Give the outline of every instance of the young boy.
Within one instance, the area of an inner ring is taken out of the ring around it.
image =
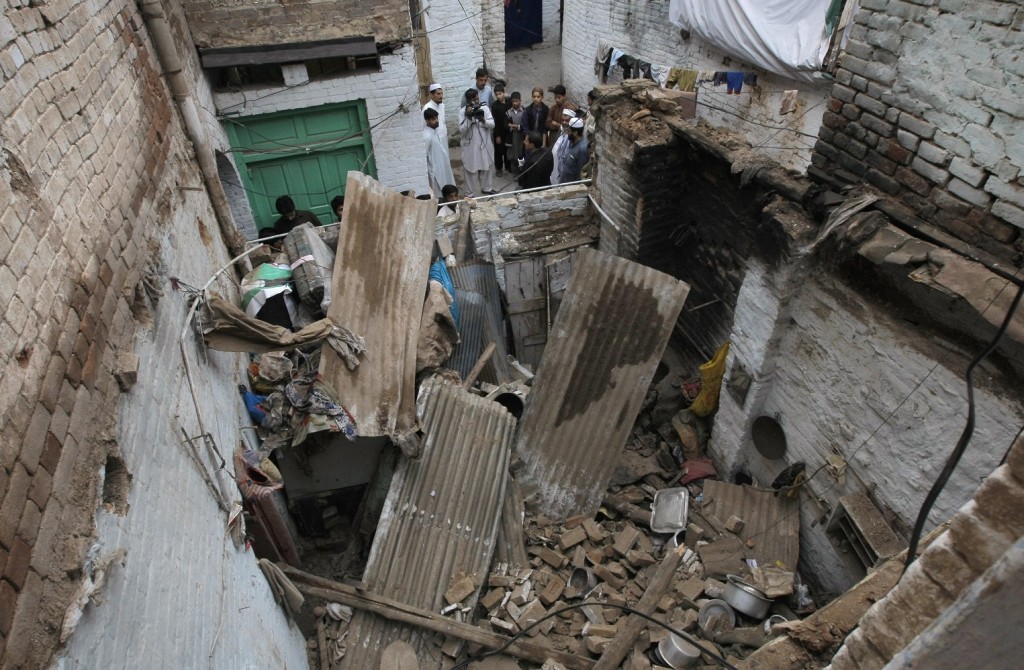
[[[513,92],[510,97],[511,107],[507,110],[508,125],[510,132],[507,155],[510,167],[514,175],[518,176],[519,172],[518,159],[523,158],[523,144],[527,130],[524,126],[527,122],[525,110],[522,106],[521,93]]]
[[[494,99],[491,103],[491,111],[494,118],[495,125],[493,133],[495,172],[498,177],[502,175],[504,167],[507,163],[511,171],[511,164],[507,156],[507,148],[510,137],[509,121],[507,114],[509,106],[506,101],[505,86],[497,83],[494,87]]]

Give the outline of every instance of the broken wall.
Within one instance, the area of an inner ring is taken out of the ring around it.
[[[200,479],[181,454],[179,426],[163,422],[151,426],[160,442],[120,443],[130,426],[118,410],[135,401],[118,390],[119,355],[133,352],[140,327],[172,341],[181,330],[181,297],[169,298],[174,318],[151,308],[157,292],[170,290],[161,260],[171,265],[178,251],[189,257],[181,278],[198,285],[228,258],[200,177],[142,19],[133,3],[116,1],[8,5],[0,22],[0,210],[0,301],[5,311],[0,327],[0,416],[5,417],[0,434],[0,666],[47,667],[93,539],[97,508],[108,503],[128,533],[148,525],[142,493],[154,485],[143,476],[159,464],[164,487],[193,488]],[[181,550],[150,556],[128,554],[124,563],[147,571],[146,587],[122,591],[124,599],[107,598],[109,614],[145,605],[148,615],[169,617],[184,635],[206,641],[194,627],[216,628],[220,608],[203,608],[201,617],[179,622],[197,588],[161,589],[159,579],[180,569],[185,556]],[[279,645],[281,656],[302,657],[301,639],[289,638],[264,588],[247,611],[267,645],[222,642],[223,648],[258,665],[266,646]],[[206,519],[209,503],[197,496],[193,525],[161,529],[168,542],[220,557],[225,550],[222,518]],[[154,376],[151,402],[159,402],[168,388],[182,388],[181,368],[168,358],[165,374]],[[225,558],[236,578],[261,584],[254,561],[245,556]],[[182,665],[202,665],[211,650],[195,645]],[[181,517],[180,501],[162,497],[155,503],[165,515],[169,506]],[[136,633],[173,641],[159,625]],[[234,380],[235,365],[213,368]],[[211,588],[223,580],[220,572],[210,572]],[[218,529],[214,534],[198,528],[206,520]],[[122,568],[115,563],[110,583]]]
[[[1007,455],[1006,464],[987,477],[972,500],[955,514],[946,533],[927,547],[888,595],[880,600],[861,619],[859,628],[850,634],[828,667],[834,670],[874,667],[918,667],[939,670],[968,667],[1013,667],[1019,663],[1020,643],[1011,631],[1017,630],[1024,617],[1021,605],[1021,578],[1024,573],[1024,518],[1019,512],[1024,501],[1024,440],[1018,439]]]
[[[823,182],[841,184],[867,182],[899,200],[921,217],[964,241],[1007,260],[1021,255],[1020,229],[1024,227],[1024,184],[1020,179],[1024,158],[1024,105],[1021,94],[1024,86],[1024,8],[1015,0],[890,2],[886,0],[862,0],[830,96],[809,174]]]
[[[478,257],[495,264],[499,285],[506,289],[504,266],[506,258],[524,254],[536,254],[553,247],[568,248],[575,243],[592,243],[598,238],[598,226],[588,200],[588,189],[586,185],[572,185],[525,193],[515,193],[477,200],[473,203],[470,218],[473,244]]]
[[[964,368],[979,346],[951,340],[901,319],[836,276],[810,266],[773,267],[752,260],[737,302],[728,380],[742,367],[753,380],[744,400],[723,390],[710,448],[728,475],[742,469],[766,485],[788,464],[804,460],[809,476],[834,452],[848,464],[842,481],[823,469],[806,486],[812,500],[802,507],[801,551],[807,571],[813,570],[825,591],[842,592],[863,576],[854,556],[836,550],[823,528],[841,496],[866,489],[896,530],[906,534],[964,425],[966,410]],[[1009,379],[990,363],[978,377],[975,399],[977,420],[972,446],[931,513],[928,529],[948,518],[974,494],[979,482],[996,467],[1024,419],[1024,405]],[[776,417],[786,434],[787,450],[782,459],[766,459],[755,449],[750,436],[753,420],[760,416]]]
[[[586,95],[600,80],[594,70],[599,43],[622,50],[627,54],[660,66],[712,71],[721,70],[740,70],[757,74],[758,86],[744,86],[739,95],[729,95],[724,84],[714,88],[709,82],[698,86],[697,115],[715,125],[730,128],[758,147],[758,151],[789,168],[802,170],[809,165],[829,86],[793,81],[731,58],[712,44],[694,35],[684,40],[678,28],[669,22],[669,3],[646,0],[565,0],[562,59],[564,79],[571,101],[586,105]],[[783,94],[787,90],[797,90],[797,102],[793,113],[779,114]]]

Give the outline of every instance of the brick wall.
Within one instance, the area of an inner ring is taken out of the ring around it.
[[[500,68],[504,71],[504,33],[501,33],[500,56],[484,46],[492,43],[493,31],[484,32],[484,18],[491,15],[483,12],[482,0],[463,0],[461,4],[456,0],[441,0],[430,3],[430,8],[426,14],[425,27],[429,34],[432,67],[435,81],[445,86],[446,122],[451,137],[457,135],[457,115],[459,102],[464,91],[474,85],[476,69],[483,66],[486,57],[488,65],[496,68],[500,61]]]
[[[159,239],[175,239],[175,253],[194,253],[189,245],[209,245],[210,269],[227,259],[207,199],[191,195],[202,183],[135,4],[123,1],[30,3],[18,0],[7,4],[0,20],[0,300],[4,315],[0,325],[0,513],[0,667],[47,667],[92,540],[105,468],[116,447],[116,419],[122,396],[112,374],[118,353],[131,351],[147,298],[139,280],[147,273],[166,289],[154,267]],[[150,588],[126,594],[172,613],[186,610],[185,603],[172,600],[186,592],[170,593]],[[146,443],[148,458],[180,449],[178,427],[164,424],[160,444]],[[168,477],[197,477],[186,460],[162,460]],[[166,319],[158,327],[165,338],[182,326]],[[181,369],[176,369],[163,388],[179,388]],[[253,581],[258,571],[250,560],[244,578]],[[222,536],[197,539],[222,547]],[[166,528],[168,538],[189,528]],[[167,556],[162,569],[176,569]]]
[[[302,66],[284,66],[294,76],[293,85],[285,88],[247,88],[245,92],[214,92],[213,99],[216,111],[230,110],[241,121],[247,116],[314,107],[321,105],[361,99],[365,101],[369,123],[375,126],[371,132],[374,159],[379,181],[396,190],[414,189],[419,193],[427,193],[426,160],[422,147],[422,117],[420,113],[418,81],[412,45],[405,45],[396,50],[394,54],[381,57],[381,71],[309,82]],[[229,146],[224,130],[218,129],[219,150],[227,151]],[[447,106],[457,105],[459,98],[449,93]]]
[[[971,631],[971,620],[964,624],[965,600],[969,603],[992,598],[1011,583],[1019,584],[1019,544],[1024,532],[1024,517],[1019,513],[1024,501],[1024,439],[1018,439],[1006,463],[985,479],[973,499],[953,516],[949,531],[926,549],[890,593],[871,608],[861,620],[859,628],[849,635],[829,667],[833,670],[870,670],[883,667],[908,645],[917,642],[918,654],[948,645],[941,662],[927,662],[920,667],[967,667],[963,662],[978,649],[971,641],[985,638],[990,632],[997,632],[997,643],[983,657],[985,667],[1009,667],[1019,660],[1019,641],[1013,638],[1012,625],[1020,620],[1020,602],[1009,603],[999,619],[981,623],[981,628]],[[952,637],[934,633],[928,638],[918,638],[928,626],[956,608],[962,611],[953,614],[965,628]],[[1008,574],[1000,572],[987,573],[1001,558],[1015,551],[1017,570]],[[997,651],[1010,652],[1008,663],[998,662]],[[976,583],[983,583],[984,589],[973,594],[968,593]]]
[[[198,46],[215,48],[265,45],[334,39],[357,36],[373,36],[379,44],[410,39],[412,33],[408,0],[376,0],[370,3],[359,0],[303,0],[284,2],[268,2],[257,0],[239,0],[227,3],[210,0],[181,0]]]
[[[821,180],[852,183],[864,180],[903,201],[920,216],[965,241],[1006,259],[1012,256],[1024,222],[1024,186],[1020,178],[1024,157],[1024,96],[1024,61],[1022,57],[1024,10],[1017,0],[862,0],[833,88],[816,147],[812,175]]]
[[[698,96],[698,115],[714,125],[729,128],[757,147],[759,152],[787,167],[803,171],[808,165],[825,106],[828,87],[793,81],[727,57],[725,53],[696,36],[682,40],[679,29],[668,22],[668,0],[565,0],[564,13],[562,61],[564,82],[572,100],[585,103],[587,93],[598,81],[594,66],[597,46],[601,41],[655,64],[704,70],[740,70],[757,72],[759,87],[745,87],[740,95],[728,95],[725,86],[701,85]],[[786,115],[779,115],[783,90],[799,90],[797,111]]]

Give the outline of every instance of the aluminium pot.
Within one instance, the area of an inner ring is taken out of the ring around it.
[[[773,601],[766,597],[764,593],[752,585],[745,582],[736,575],[727,575],[727,583],[724,590],[723,599],[736,610],[755,619],[764,620]]]
[[[695,666],[701,657],[701,649],[674,634],[671,634],[660,642],[657,648],[658,654],[663,662],[675,670],[684,670]]]

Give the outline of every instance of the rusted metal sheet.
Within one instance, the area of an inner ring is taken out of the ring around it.
[[[494,265],[481,261],[470,261],[460,263],[449,271],[456,288],[476,293],[483,296],[486,317],[481,335],[483,341],[480,351],[491,341],[495,342],[496,350],[480,375],[480,380],[495,384],[511,382],[518,378],[513,372],[507,361],[508,353],[506,328],[503,316],[501,294]],[[476,362],[475,356],[469,366]]]
[[[791,499],[784,496],[775,496],[772,492],[758,491],[748,486],[735,485],[710,479],[704,481],[704,501],[702,512],[712,514],[723,523],[735,515],[745,522],[739,534],[741,540],[753,539],[753,546],[746,545],[743,550],[745,556],[756,559],[761,566],[774,565],[778,562],[788,571],[795,571],[799,555],[799,499]]]
[[[323,347],[320,372],[337,389],[343,404],[354,415],[358,436],[380,436],[410,429],[415,423],[415,373],[417,338],[434,234],[434,208],[430,202],[406,197],[388,189],[370,177],[354,171],[348,173],[345,208],[333,275],[332,298],[327,317],[366,339],[367,350],[356,370],[348,370],[343,360],[329,347]]]
[[[493,554],[505,492],[515,420],[502,406],[435,378],[424,383],[417,405],[424,432],[422,456],[416,460],[403,459],[395,472],[363,577],[369,590],[419,608],[438,612],[447,604],[444,595],[454,580],[468,574],[474,581],[476,590],[461,602],[474,608]],[[392,640],[408,639],[425,659],[425,637],[416,629],[386,621],[367,612],[358,612],[352,620],[347,641],[348,651],[341,668],[379,668],[381,652]]]
[[[572,277],[551,331],[516,437],[515,454],[521,464],[516,473],[525,497],[552,519],[562,519],[575,514],[593,514],[598,508],[689,289],[686,283],[633,262],[586,248],[576,256]]]

